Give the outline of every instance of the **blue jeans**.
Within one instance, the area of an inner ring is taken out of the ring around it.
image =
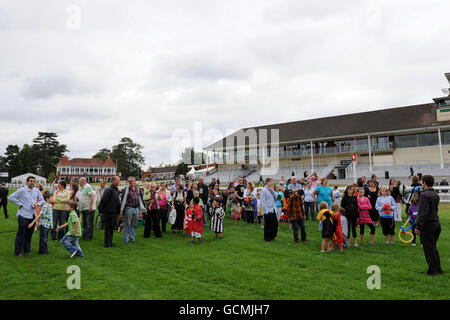
[[[305,214],[308,219],[309,219],[309,214],[310,214],[313,221],[316,219],[315,212],[315,207],[314,202],[306,202],[304,203],[305,209]]]
[[[137,229],[138,224],[139,208],[127,207],[125,207],[124,211],[125,215],[124,226],[124,242],[133,241],[135,241],[135,237]]]
[[[90,210],[83,210],[82,213],[83,220],[82,239],[87,240],[92,240],[93,238],[93,229],[94,221],[95,209],[91,212],[88,211]]]
[[[67,222],[68,214],[66,210],[59,210],[53,209],[53,228],[51,231],[51,239],[53,240],[57,240],[57,239],[61,240],[64,236],[68,229],[66,228],[61,229],[57,234],[55,230],[58,225],[62,225],[66,223]]]
[[[15,255],[32,252],[31,251],[31,244],[32,236],[34,229],[34,225],[32,228],[28,228],[28,225],[34,220],[32,219],[28,219],[23,217],[19,215],[18,218],[18,231],[16,235],[15,244]]]
[[[48,254],[48,244],[47,246],[48,240],[48,236],[50,229],[47,228],[42,226],[39,226],[40,233],[39,242],[39,254]]]
[[[78,238],[80,237],[74,236],[65,235],[61,241],[61,244],[72,254],[76,251],[78,250],[76,256],[80,257],[84,257],[84,254],[81,249],[78,243]]]

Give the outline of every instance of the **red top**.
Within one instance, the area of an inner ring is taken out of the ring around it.
[[[202,234],[203,230],[203,213],[201,208],[199,204],[198,204],[193,207],[194,215],[194,216],[192,224],[192,231],[195,232]]]

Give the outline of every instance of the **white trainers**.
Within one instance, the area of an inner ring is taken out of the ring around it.
[[[389,241],[386,241],[385,244],[389,244]]]
[[[353,245],[356,247],[358,247],[358,244],[356,243]]]
[[[412,246],[415,247],[417,245],[414,243],[412,243]]]
[[[76,252],[75,250],[70,257],[72,258],[77,254],[78,250],[77,248]]]

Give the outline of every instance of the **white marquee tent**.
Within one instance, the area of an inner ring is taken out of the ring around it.
[[[11,183],[25,184],[26,183],[26,179],[30,176],[32,176],[36,179],[36,183],[40,182],[41,183],[45,184],[47,183],[47,179],[38,175],[31,173],[26,173],[12,178],[11,181]]]

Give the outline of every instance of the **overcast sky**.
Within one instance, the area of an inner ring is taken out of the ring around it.
[[[450,71],[450,18],[450,1],[279,0],[182,0],[82,1],[46,0],[38,1],[0,0],[0,153],[3,154],[7,145],[31,143],[38,131],[58,132],[60,142],[68,145],[70,157],[90,157],[103,147],[110,147],[126,136],[143,145],[146,166],[172,162],[173,155],[190,141],[174,141],[173,132],[194,134],[194,122],[208,136],[201,140],[191,138],[191,144],[206,146],[225,135],[227,131],[246,127],[431,102],[432,97],[443,96],[441,89],[449,85],[442,74]]]

